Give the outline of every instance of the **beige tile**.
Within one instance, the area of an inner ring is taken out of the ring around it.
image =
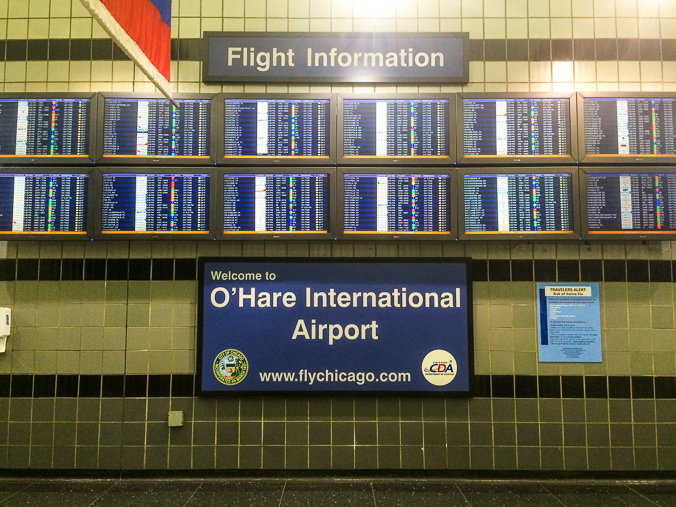
[[[484,17],[488,18],[495,17],[505,17],[506,13],[505,8],[505,0],[484,0]]]
[[[528,70],[528,62],[508,62],[507,70],[508,82],[522,82],[526,83],[529,81]]]
[[[572,0],[572,14],[574,18],[593,17],[594,13],[593,8],[593,3],[588,0]]]
[[[570,0],[550,0],[550,14],[552,18],[557,17],[569,17],[572,15],[572,11],[571,4]]]
[[[490,309],[491,319],[491,326],[493,329],[498,328],[511,328],[513,325],[512,305],[491,305]]]
[[[486,70],[486,82],[500,83],[504,83],[507,78],[507,62],[485,62]]]
[[[637,0],[616,0],[616,15],[619,17],[637,17]]]
[[[658,17],[660,14],[660,10],[663,4],[668,4],[673,2],[655,0],[641,0],[638,4],[638,17]]]
[[[126,357],[126,374],[148,374],[148,351],[135,351],[133,352],[127,352]]]
[[[485,19],[484,21],[485,39],[504,39],[506,35],[506,26],[505,19],[500,18],[498,19]]]
[[[70,17],[71,11],[71,0],[51,0],[50,5],[51,11],[50,16],[51,18],[60,17]]]
[[[293,0],[288,4],[288,9],[289,17],[296,18],[308,18],[310,15],[310,0]]]
[[[619,80],[623,82],[638,80],[640,75],[640,69],[639,62],[635,61],[620,61],[618,66],[619,68]]]
[[[533,39],[546,39],[550,38],[550,29],[549,18],[529,18],[529,37]]]
[[[576,61],[574,65],[575,79],[576,82],[596,82],[596,65],[594,61],[589,62],[583,61]]]
[[[666,0],[661,2],[659,8],[660,14],[662,18],[670,17],[672,18],[676,18],[676,3]]]
[[[212,18],[214,19],[206,18],[201,18],[201,31],[223,31],[223,18]]]
[[[440,31],[444,32],[445,31],[451,32],[456,31],[462,31],[462,19],[441,18],[440,21]]]
[[[643,18],[638,20],[639,37],[644,38],[660,38],[660,20],[657,18]]]
[[[48,18],[50,13],[49,12],[49,0],[30,0],[29,15],[30,19],[39,18]],[[29,0],[25,0],[23,3],[24,5],[29,3]],[[0,13],[5,13],[6,11],[2,10],[0,5]]]
[[[661,62],[645,61],[640,62],[641,72],[641,82],[662,82],[662,66]]]
[[[45,61],[41,62],[37,61],[29,61],[26,65],[27,72],[26,73],[26,81],[32,81],[43,82],[47,80],[47,62]]]
[[[594,0],[594,14],[597,18],[600,17],[615,17],[616,8],[615,4],[615,0]]]
[[[266,17],[266,0],[245,0],[245,18],[262,18]]]
[[[44,38],[45,34],[49,33],[49,19],[30,19],[28,25],[28,38],[35,39]]]
[[[463,18],[462,23],[462,30],[468,32],[471,39],[472,38],[479,39],[483,38],[483,20],[479,18],[475,19],[474,18],[470,19]]]
[[[484,82],[484,73],[483,62],[470,62],[470,81],[477,82]]]
[[[572,37],[572,20],[569,18],[553,18],[550,20],[551,30],[551,37],[561,39],[567,39]]]
[[[227,17],[239,18],[243,18],[245,15],[245,0],[224,0],[224,10],[223,15]],[[302,4],[304,0],[298,0],[298,3]],[[295,4],[296,0],[294,0]]]
[[[202,18],[207,18],[211,17],[218,18],[222,18],[223,14],[223,6],[222,2],[218,1],[210,0],[201,0],[201,14]],[[189,4],[193,4],[190,1]],[[192,15],[189,12],[188,15]],[[284,1],[286,0],[279,0]]]
[[[422,32],[435,33],[440,31],[440,21],[437,17],[433,19],[418,19],[418,32]]]
[[[528,4],[527,0],[506,0],[506,12],[508,17],[527,18],[528,14]]]
[[[310,32],[331,32],[331,23],[330,19],[310,19]],[[394,29],[391,30],[394,31]]]
[[[507,18],[507,38],[528,38],[528,20],[524,18]]]
[[[594,38],[594,25],[593,18],[573,18],[573,38]]]
[[[532,18],[533,17],[550,17],[550,7],[549,2],[541,0],[528,0],[528,16]]]
[[[546,82],[551,82],[552,78],[552,66],[551,62],[530,62],[530,78],[531,82],[540,83]]]
[[[618,81],[618,62],[614,61],[609,61],[605,62],[599,61],[596,64],[597,77],[598,81],[610,81],[614,82]]]
[[[636,18],[617,18],[616,22],[617,26],[617,38],[638,38],[638,24]]]
[[[418,9],[418,0],[410,0],[405,2],[396,2],[396,16],[399,18],[413,18],[417,17]]]
[[[514,374],[514,353],[509,351],[490,351],[491,363],[491,374],[500,374],[507,375]]]
[[[285,18],[288,16],[288,0],[267,0],[267,11],[266,13],[268,18],[274,17]]]
[[[462,18],[473,17],[482,17],[484,14],[484,9],[483,0],[462,0]]]
[[[80,353],[77,351],[57,351],[57,373],[62,374],[76,374],[80,373]]]
[[[102,374],[124,374],[125,359],[125,355],[124,351],[103,351],[102,358]]]
[[[27,18],[29,13],[29,3],[25,0],[9,0],[7,14],[9,18]]]
[[[594,21],[595,34],[596,38],[616,38],[616,29],[615,18],[600,18],[596,17]]]
[[[440,16],[443,17],[461,17],[461,0],[439,0]]]
[[[225,18],[223,21],[223,31],[244,31],[244,18]]]
[[[28,32],[28,19],[9,19],[7,22],[7,39],[26,39]]]

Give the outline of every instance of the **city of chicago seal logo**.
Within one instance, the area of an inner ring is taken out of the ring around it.
[[[454,357],[447,351],[438,349],[427,354],[423,360],[422,365],[422,373],[427,381],[436,386],[444,386],[450,383],[455,377],[457,373],[457,363]]]
[[[214,374],[219,381],[226,385],[234,385],[239,383],[246,377],[248,370],[248,363],[247,359],[243,353],[235,349],[227,349],[218,354],[214,362],[213,368]]]

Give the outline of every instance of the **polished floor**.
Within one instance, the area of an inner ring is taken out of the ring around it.
[[[0,506],[48,506],[52,507],[107,506],[160,506],[164,507],[183,506],[255,507],[340,506],[407,506],[482,506],[529,507],[533,506],[620,507],[676,506],[676,481],[498,480],[388,479],[229,479],[163,479],[159,480],[111,479],[0,479]]]

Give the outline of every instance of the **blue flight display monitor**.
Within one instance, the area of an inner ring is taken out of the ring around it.
[[[449,129],[449,99],[348,99],[343,100],[343,154],[344,158],[363,157],[431,157],[448,158],[450,152]]]
[[[572,174],[463,174],[464,212],[465,235],[529,233],[538,234],[573,232],[573,194]]]
[[[647,155],[656,157],[676,155],[676,98],[649,98],[583,97],[584,115],[584,134],[585,152],[587,156],[617,156]]]
[[[135,234],[152,233],[181,234],[186,233],[209,234],[210,174],[140,174],[106,173],[102,179],[102,203],[101,230],[102,234],[130,233]]]
[[[0,174],[0,234],[42,234],[59,233],[85,236],[87,232],[88,190],[89,178],[88,174]]]
[[[224,153],[225,158],[267,157],[330,158],[330,99],[265,99],[243,98],[225,98]]]
[[[586,175],[587,234],[672,234],[676,233],[676,174],[652,173],[630,173],[618,174],[597,173]]]
[[[44,98],[0,98],[0,156],[15,157],[57,157],[62,156],[87,158],[89,154],[89,143],[91,100],[87,98],[72,98],[50,99]]]
[[[329,174],[226,174],[223,178],[224,199],[223,204],[223,234],[243,233],[247,234],[266,233],[327,233],[329,228]]]
[[[210,158],[211,99],[175,99],[180,107],[176,108],[168,99],[152,98],[121,98],[105,97],[104,103],[103,150],[104,159],[108,157],[156,157],[206,159]]]
[[[345,234],[404,233],[421,235],[428,234],[450,234],[450,176],[434,174],[345,174],[343,179],[344,191],[343,229]]]
[[[570,98],[463,98],[462,105],[463,115],[462,132],[464,157],[554,156],[571,157],[570,135],[571,129],[570,106]]]

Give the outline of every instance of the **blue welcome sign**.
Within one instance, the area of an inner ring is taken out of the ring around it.
[[[471,271],[468,259],[446,260],[347,261],[302,259],[254,260],[201,258],[199,266],[198,380],[199,393],[353,392],[469,393],[472,387],[473,369]]]

